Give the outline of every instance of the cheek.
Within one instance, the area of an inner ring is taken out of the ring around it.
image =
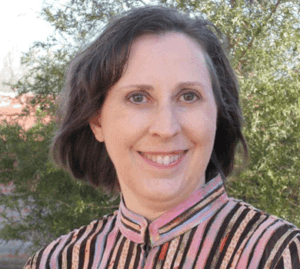
[[[143,120],[139,113],[135,112],[125,106],[119,104],[121,103],[115,103],[110,107],[114,107],[114,109],[108,108],[103,115],[103,122],[107,137],[112,135],[115,136],[121,135],[125,138],[136,129],[137,129],[139,125],[143,122]]]
[[[143,113],[132,112],[125,108],[115,111],[110,111],[107,115],[106,119],[104,123],[104,132],[106,145],[108,152],[114,156],[123,156],[124,152],[128,150],[128,148],[135,144],[138,140],[144,133],[149,122]]]
[[[192,136],[194,141],[199,141],[197,142],[205,141],[207,142],[214,139],[216,131],[216,116],[213,110],[211,110],[210,113],[196,113],[188,115],[187,113],[183,119],[182,117],[182,122],[185,127],[185,129],[189,130],[189,131]]]
[[[118,131],[123,137],[125,141],[126,139],[128,143],[132,142],[133,143],[144,134],[147,129],[148,125],[149,127],[151,117],[150,113],[141,109],[139,110],[129,109],[125,107],[123,110],[123,112],[119,113],[115,120],[118,127]]]

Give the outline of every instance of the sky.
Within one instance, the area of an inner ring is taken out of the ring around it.
[[[6,1],[1,1],[0,6],[0,31],[1,35],[0,50],[0,71],[3,67],[4,61],[10,51],[12,55],[13,63],[14,68],[18,68],[20,60],[21,52],[26,52],[33,43],[35,41],[46,41],[47,37],[52,33],[53,29],[47,22],[40,18],[38,13],[41,11],[43,1],[48,2],[50,0],[10,0]]]

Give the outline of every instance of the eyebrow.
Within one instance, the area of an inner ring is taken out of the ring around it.
[[[185,82],[181,82],[177,84],[176,85],[175,87],[176,89],[185,87],[196,86],[200,86],[200,88],[205,89],[206,87],[201,83],[197,81],[189,81]],[[132,85],[128,85],[121,88],[123,89],[130,88],[134,88],[134,87],[142,89],[147,90],[153,91],[154,89],[151,85],[141,84],[130,84]]]

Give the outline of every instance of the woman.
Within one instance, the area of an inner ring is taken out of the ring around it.
[[[146,7],[133,10],[109,23],[98,39],[75,58],[71,65],[61,107],[61,127],[54,140],[53,152],[56,162],[69,169],[76,179],[86,178],[95,186],[104,186],[113,193],[121,193],[121,201],[119,210],[57,239],[35,254],[27,263],[25,268],[225,268],[300,268],[300,230],[290,223],[265,213],[243,202],[227,196],[223,183],[233,168],[235,148],[241,142],[247,156],[247,146],[241,130],[241,111],[239,105],[238,86],[232,69],[213,30],[214,26],[206,20],[192,19],[174,10],[160,7]]]

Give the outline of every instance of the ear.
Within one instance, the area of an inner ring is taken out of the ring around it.
[[[94,134],[95,138],[100,142],[104,142],[104,139],[103,130],[101,126],[100,119],[100,115],[99,113],[95,113],[95,115],[90,118],[89,123],[91,129]]]

